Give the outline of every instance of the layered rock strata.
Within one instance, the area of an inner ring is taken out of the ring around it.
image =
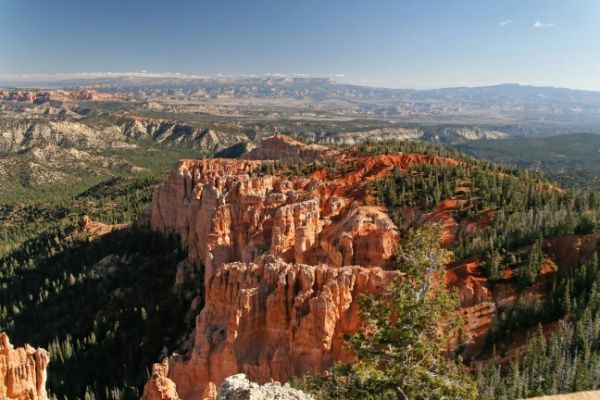
[[[171,371],[168,376],[177,384],[177,391],[183,399],[203,398],[213,383],[217,385],[230,375],[243,372],[253,380],[262,383],[273,379],[284,382],[295,376],[310,372],[317,373],[325,370],[336,360],[349,360],[343,338],[344,333],[353,332],[359,327],[357,299],[362,293],[379,293],[395,274],[378,268],[365,268],[353,266],[334,268],[324,265],[315,266],[286,263],[274,256],[262,256],[255,263],[247,264],[239,262],[223,265],[207,284],[206,305],[197,318],[193,352],[183,357],[175,356],[171,358]]]
[[[234,261],[250,262],[260,255],[268,253],[279,257],[285,261],[311,264],[381,266],[394,254],[398,237],[396,226],[381,207],[362,206],[352,198],[337,195],[335,190],[345,187],[335,182],[325,183],[314,177],[289,177],[258,174],[261,166],[260,161],[219,160],[182,161],[175,172],[171,174],[154,195],[150,223],[154,229],[177,232],[189,248],[188,264],[200,263],[204,265],[206,285],[221,265]]]

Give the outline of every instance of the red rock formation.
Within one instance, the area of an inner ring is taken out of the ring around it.
[[[350,358],[344,349],[343,333],[355,331],[359,326],[357,297],[362,293],[377,293],[397,274],[376,268],[348,267],[334,268],[324,265],[313,266],[286,263],[273,256],[263,256],[251,265],[239,262],[223,265],[207,284],[206,305],[197,319],[194,348],[191,354],[184,357],[172,356],[170,378],[176,382],[179,395],[184,399],[195,399],[205,395],[210,382],[219,383],[228,376],[240,372],[247,374],[252,380],[262,383],[272,380],[287,381],[291,376],[324,371],[333,361]]]
[[[545,251],[554,258],[559,265],[568,267],[572,267],[585,260],[590,259],[598,247],[598,243],[600,240],[600,234],[581,235],[571,235],[559,236],[546,241],[545,244]]]
[[[157,363],[152,366],[152,374],[149,380],[145,385],[142,400],[180,400],[176,390],[176,386],[174,382],[168,378],[169,366],[168,359],[165,358],[161,363]]]
[[[79,91],[75,91],[70,94],[70,97],[75,100],[93,100],[94,98],[94,92],[93,92],[86,90],[83,90]]]
[[[467,340],[462,344],[465,350],[463,355],[469,357],[476,355],[483,347],[486,335],[496,318],[499,308],[515,306],[521,296],[528,303],[532,303],[537,300],[543,301],[550,288],[552,280],[556,273],[555,255],[547,253],[551,258],[545,260],[534,284],[522,292],[519,292],[511,281],[513,272],[509,266],[504,272],[504,280],[498,281],[491,285],[482,270],[481,260],[477,257],[452,262],[447,266],[445,278],[446,285],[449,289],[456,290],[461,304],[461,312],[464,318]],[[513,332],[511,342],[507,343],[508,347],[505,359],[512,357],[525,345],[526,332]],[[551,325],[543,327],[549,332],[554,329]],[[596,242],[590,238],[586,240],[582,238],[582,242]],[[548,246],[555,241],[547,241]],[[570,264],[560,264],[567,268]],[[521,250],[527,252],[527,247]]]
[[[336,190],[345,186],[336,182],[323,182],[315,178],[257,175],[261,165],[259,161],[224,160],[183,161],[156,192],[153,201],[150,223],[154,229],[177,231],[189,248],[189,263],[204,263],[206,284],[221,265],[236,261],[251,262],[259,255],[267,253],[279,256],[286,262],[324,263],[336,266],[359,264],[363,266],[381,266],[394,254],[398,237],[395,225],[381,207],[360,206],[353,198],[335,196]]]
[[[341,173],[333,174],[324,168],[307,177],[262,174],[260,162],[249,157],[282,159],[285,155],[295,160],[309,160],[324,157],[329,153],[277,135],[265,140],[260,150],[249,153],[244,160],[217,159],[194,161],[185,159],[155,192],[149,222],[153,229],[177,232],[188,247],[188,261],[177,268],[177,283],[194,277],[191,266],[202,262],[205,272],[205,307],[197,318],[193,351],[188,355],[171,357],[168,376],[176,385],[180,397],[186,400],[214,396],[214,387],[229,375],[244,372],[251,379],[262,383],[270,379],[285,381],[294,375],[324,371],[335,359],[347,359],[341,335],[358,328],[356,297],[361,293],[379,291],[394,275],[381,269],[395,253],[399,237],[397,228],[383,207],[370,206],[366,183],[399,168],[404,169],[415,163],[439,164],[456,163],[455,160],[425,155],[407,154],[354,157],[348,153],[338,156]],[[460,228],[451,217],[452,204],[444,204],[430,214],[420,214],[419,221],[435,221],[443,224],[450,240]],[[473,299],[480,300],[486,291],[481,287],[481,294],[469,294]]]
[[[0,331],[0,399],[17,400],[46,400],[47,396],[45,387],[46,381],[46,370],[49,360],[49,355],[44,349],[35,349],[27,344],[22,348],[15,349],[10,343],[8,336],[4,333]]]
[[[78,90],[69,92],[69,98],[73,100],[82,101],[96,100],[99,101],[106,100],[110,100],[118,98],[116,95],[109,93],[103,93],[92,90]]]
[[[277,160],[300,161],[310,162],[329,157],[335,156],[338,152],[326,146],[315,144],[306,144],[284,135],[278,134],[262,139],[260,146],[246,154],[241,158],[252,160]]]
[[[126,228],[129,224],[118,224],[112,225],[99,222],[91,220],[87,215],[81,217],[79,222],[80,228],[89,234],[91,239],[94,239],[114,231]]]

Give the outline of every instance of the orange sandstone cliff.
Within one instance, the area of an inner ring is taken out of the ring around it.
[[[356,299],[362,293],[380,291],[394,274],[377,268],[346,267],[333,268],[323,265],[314,266],[286,263],[274,256],[262,256],[255,263],[247,264],[239,262],[223,265],[208,285],[206,296],[206,305],[197,318],[193,352],[187,356],[172,356],[169,377],[177,384],[177,391],[183,399],[207,398],[227,376],[242,372],[261,384],[270,380],[287,381],[294,375],[300,375],[306,372],[321,372],[337,359],[347,359],[343,346],[343,333],[356,330],[358,326]]]
[[[13,348],[6,333],[0,332],[0,399],[17,400],[46,400],[47,396],[45,387],[46,381],[46,370],[49,360],[49,355],[44,349],[35,349],[27,344],[22,348]]]
[[[323,372],[336,360],[347,360],[349,356],[343,349],[343,335],[359,328],[357,300],[362,293],[377,293],[397,275],[382,269],[395,254],[399,237],[398,229],[384,208],[370,205],[365,184],[398,168],[404,169],[415,163],[440,164],[457,162],[451,159],[417,154],[402,154],[361,157],[335,153],[342,172],[331,175],[324,168],[306,176],[269,175],[261,171],[262,161],[249,158],[288,158],[294,161],[303,162],[330,157],[331,149],[302,144],[277,134],[266,139],[258,149],[247,154],[243,160],[218,159],[181,161],[177,167],[155,192],[149,222],[153,229],[178,233],[189,250],[187,260],[178,266],[176,284],[199,278],[194,272],[199,264],[204,268],[205,306],[197,317],[192,349],[186,355],[174,355],[162,364],[155,365],[156,372],[146,386],[144,397],[149,400],[174,398],[172,388],[184,400],[214,397],[218,385],[228,376],[242,372],[251,380],[263,383],[272,379],[284,381],[307,372]],[[444,225],[449,242],[461,229],[444,209],[411,217],[415,223],[434,221]]]

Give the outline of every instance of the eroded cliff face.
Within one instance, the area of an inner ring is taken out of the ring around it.
[[[15,118],[0,120],[0,151],[8,153],[18,153],[53,146],[63,149],[75,149],[82,151],[129,148],[137,147],[142,142],[148,141],[165,145],[211,152],[222,150],[237,143],[250,141],[246,133],[224,131],[207,126],[199,126],[176,120],[168,120],[131,116],[125,118],[109,117],[101,123],[80,118],[74,111],[64,111],[72,117],[64,120],[46,120],[27,113],[17,114]]]
[[[150,224],[155,229],[178,232],[189,248],[188,264],[201,263],[205,266],[205,285],[221,265],[235,261],[250,262],[260,255],[268,253],[280,257],[283,261],[313,264],[321,263],[333,266],[360,265],[369,267],[382,266],[395,252],[398,235],[395,224],[381,207],[363,206],[357,199],[338,195],[348,186],[335,181],[327,182],[314,177],[289,177],[257,174],[261,165],[260,161],[217,160],[183,161],[156,192],[153,201]]]
[[[0,332],[0,398],[11,400],[47,400],[47,396],[45,387],[46,383],[46,369],[49,362],[49,356],[47,351],[43,349],[35,349],[27,344],[21,348],[13,348],[6,333]]]
[[[283,382],[308,372],[323,372],[336,360],[350,360],[343,346],[343,333],[353,333],[359,326],[357,298],[363,293],[377,293],[397,275],[382,269],[395,254],[399,237],[398,228],[383,207],[371,206],[365,184],[398,168],[407,168],[414,163],[443,164],[457,161],[432,156],[403,154],[359,157],[347,153],[336,155],[341,172],[331,175],[326,169],[318,169],[306,176],[286,176],[282,174],[265,174],[260,160],[184,160],[155,192],[150,219],[151,228],[177,232],[188,247],[188,260],[177,268],[177,284],[197,278],[193,272],[198,264],[204,265],[205,306],[197,318],[192,350],[188,354],[170,357],[167,375],[183,400],[214,397],[218,385],[228,376],[242,372],[252,380],[261,383],[274,379]],[[327,155],[315,155],[316,147],[286,140],[279,144],[277,136],[263,142],[262,150],[251,153],[260,158],[275,158],[278,149],[299,146],[293,150],[281,150],[295,161],[317,160]],[[448,234],[453,235],[457,227],[451,226]],[[146,392],[152,392],[152,384],[152,378]]]
[[[193,353],[182,357],[172,357],[170,378],[177,384],[177,391],[183,399],[202,398],[212,387],[211,383],[220,384],[227,376],[242,372],[261,384],[272,379],[282,382],[307,372],[321,372],[330,366],[334,360],[348,360],[349,356],[344,349],[343,333],[356,331],[359,325],[357,314],[357,298],[363,293],[377,293],[396,275],[378,268],[347,267],[335,268],[325,265],[316,266],[286,263],[276,256],[262,256],[254,263],[249,264],[238,262],[223,265],[210,281],[207,288],[205,307],[197,318]]]

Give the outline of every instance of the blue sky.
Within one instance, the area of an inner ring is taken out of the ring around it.
[[[334,0],[306,1],[224,0],[218,1],[156,0],[0,0],[0,75],[90,72],[126,72],[145,71],[205,75],[228,74],[232,75],[273,73],[336,77],[339,81],[376,86],[421,88],[480,85],[510,82],[600,90],[600,0],[540,0],[372,1]]]

